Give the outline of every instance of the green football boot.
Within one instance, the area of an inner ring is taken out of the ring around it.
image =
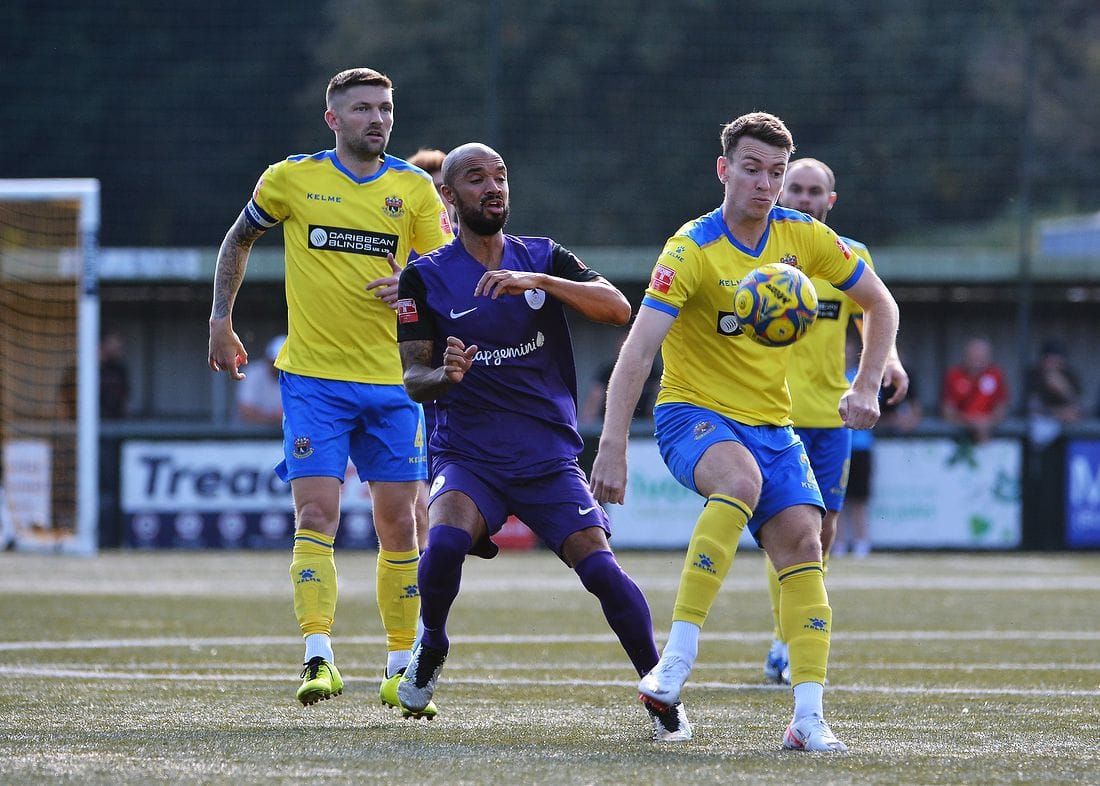
[[[304,705],[308,706],[341,694],[343,689],[343,681],[335,665],[318,656],[312,658],[305,664],[301,674],[303,681],[296,694],[299,701]]]
[[[400,709],[404,718],[423,718],[429,720],[435,719],[438,709],[434,702],[430,701],[421,711],[415,712],[404,707],[401,703],[398,696],[398,686],[406,670],[401,668],[395,675],[383,679],[379,692],[381,701],[384,705]]]

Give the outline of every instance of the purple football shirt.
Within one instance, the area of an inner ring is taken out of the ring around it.
[[[455,457],[505,469],[514,476],[530,477],[574,461],[584,445],[577,431],[576,372],[570,333],[562,304],[539,289],[493,299],[472,294],[486,267],[469,255],[459,239],[414,261],[402,273],[399,286],[398,341],[432,340],[434,366],[440,366],[448,335],[459,338],[468,346],[477,345],[478,353],[463,380],[436,399],[436,425],[429,447],[434,459]],[[552,239],[504,235],[503,269],[544,273],[581,282],[600,277]]]

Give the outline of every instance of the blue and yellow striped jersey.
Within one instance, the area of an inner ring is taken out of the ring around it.
[[[765,347],[744,336],[733,314],[734,293],[741,278],[759,265],[776,262],[794,265],[811,277],[822,277],[844,290],[855,284],[864,270],[864,263],[825,225],[800,212],[774,206],[766,230],[755,249],[744,247],[729,233],[720,208],[684,225],[666,244],[657,261],[642,304],[676,317],[662,345],[664,368],[657,404],[680,401],[697,405],[750,425],[790,425],[791,402],[785,379],[791,347]]]
[[[849,321],[863,313],[860,307],[846,295],[823,278],[812,278],[819,301],[817,318],[805,336],[793,345],[787,375],[787,379],[792,401],[792,419],[795,427],[816,428],[839,428],[844,424],[838,412],[839,399],[850,386],[846,374],[845,346]],[[865,245],[847,238],[841,239],[873,270],[873,261]]]
[[[449,242],[453,237],[447,214],[428,174],[400,159],[386,155],[378,172],[360,179],[340,163],[333,149],[310,155],[297,155],[267,167],[246,209],[246,216],[253,225],[266,229],[283,222],[286,272],[285,286],[288,311],[288,337],[275,363],[279,369],[306,376],[376,384],[402,384],[402,370],[396,343],[396,315],[392,309],[364,288],[369,281],[390,275],[387,252],[404,268],[411,250],[423,255]]]

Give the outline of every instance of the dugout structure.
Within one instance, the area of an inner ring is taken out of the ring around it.
[[[98,352],[99,314],[97,255],[100,212],[98,179],[0,179],[0,468],[0,546],[22,550],[90,554],[97,550],[99,379]]]

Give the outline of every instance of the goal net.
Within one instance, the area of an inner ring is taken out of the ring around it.
[[[98,300],[96,258],[99,221],[99,181],[92,179],[0,179],[0,451],[0,546],[23,550],[94,553],[97,547],[98,493]]]

